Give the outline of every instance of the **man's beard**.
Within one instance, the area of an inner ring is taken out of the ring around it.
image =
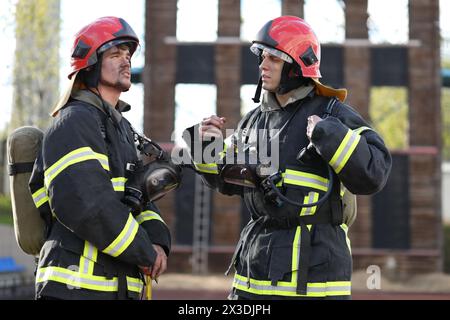
[[[131,83],[127,81],[126,83],[121,81],[122,80],[118,79],[114,82],[109,81],[102,78],[100,80],[101,85],[109,87],[114,88],[122,92],[128,91],[131,85]]]

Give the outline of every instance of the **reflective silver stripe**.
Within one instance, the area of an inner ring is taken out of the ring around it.
[[[125,190],[125,184],[127,180],[125,177],[116,177],[118,178],[113,178],[112,177],[111,182],[115,191],[120,192],[124,192]]]
[[[103,252],[112,256],[115,257],[119,256],[124,250],[126,250],[131,243],[134,239],[139,227],[138,223],[136,221],[133,217],[131,213],[130,213],[127,221],[124,227],[121,232],[117,237],[108,247],[103,250]]]
[[[89,147],[84,147],[75,150],[67,154],[60,159],[46,170],[45,171],[45,186],[48,188],[53,179],[61,172],[68,167],[74,164],[85,161],[92,160],[98,160],[104,169],[109,171],[109,167],[108,160],[107,156],[102,154],[96,153]]]
[[[194,165],[198,172],[213,174],[219,174],[217,164],[213,163],[205,164],[198,163],[194,163]]]
[[[114,292],[118,291],[118,281],[117,277],[112,277],[111,279],[101,276],[83,274],[79,272],[59,267],[48,267],[44,268],[38,268],[36,276],[36,283],[40,283],[48,281],[52,281],[62,283],[73,289],[80,288],[98,291],[109,292]],[[140,279],[126,276],[128,290],[131,291],[140,293],[143,288],[143,283]]]
[[[32,195],[33,200],[35,204],[36,208],[38,208],[48,201],[49,201],[49,199],[45,187],[42,187],[34,193]]]
[[[148,210],[143,212],[135,218],[138,223],[141,224],[146,221],[153,220],[158,220],[165,224],[165,223],[161,217],[160,215],[153,211]]]
[[[129,291],[131,291],[139,293],[142,291],[144,286],[142,281],[139,279],[126,276],[127,283],[127,287]]]
[[[37,283],[48,281],[53,281],[66,284],[75,288],[81,288],[99,291],[113,292],[118,290],[118,284],[117,277],[113,277],[112,279],[108,279],[105,277],[83,274],[79,272],[59,267],[48,267],[44,268],[37,269],[36,282]]]
[[[309,187],[324,191],[327,191],[328,185],[328,181],[329,180],[317,175],[299,171],[292,170],[290,169],[286,169],[283,180],[284,183],[289,184],[300,186]]]
[[[349,129],[346,135],[339,146],[337,150],[330,161],[330,165],[332,166],[336,173],[339,173],[343,168],[347,162],[357,145],[360,140],[360,135],[356,134],[351,130]]]
[[[370,130],[371,131],[373,131],[373,129],[369,127],[365,126],[358,128],[353,130],[354,133],[360,135],[362,132]]]
[[[297,285],[295,281],[291,282],[279,282],[277,286],[273,286],[270,281],[265,281],[250,279],[250,288],[248,288],[246,277],[236,274],[233,282],[233,286],[240,290],[257,294],[264,295],[298,296],[304,296],[306,295],[300,295],[296,293],[296,289]],[[320,297],[342,295],[351,295],[351,281],[329,281],[331,282],[317,283],[307,283],[307,292],[306,296]]]
[[[319,194],[316,192],[309,192],[308,197],[307,195],[304,199],[304,204],[311,204],[318,201]],[[302,208],[300,214],[301,216],[312,215],[316,212],[317,206],[312,206],[314,207],[306,207]]]
[[[94,262],[96,262],[97,261],[98,249],[90,243],[87,241],[85,241],[85,245],[84,247],[83,254],[80,258],[79,268],[81,273],[88,274],[93,274],[94,266]]]

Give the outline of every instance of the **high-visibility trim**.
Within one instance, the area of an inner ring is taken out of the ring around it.
[[[75,271],[59,267],[52,267],[38,268],[36,275],[36,283],[39,283],[49,281],[59,282],[73,288],[80,288],[105,292],[118,292],[118,278],[116,277],[108,278],[101,276],[90,275]],[[143,283],[140,279],[127,276],[126,278],[127,282],[127,290],[140,293],[143,288]]]
[[[85,241],[85,245],[84,247],[82,256],[80,257],[79,268],[80,272],[84,274],[88,274],[92,275],[94,270],[94,265],[97,260],[98,253],[98,249],[90,243],[87,241]]]
[[[231,140],[227,138],[224,142],[223,145],[223,149],[219,154],[219,159],[221,159],[221,160],[226,157],[227,151],[228,147],[229,149],[229,144]]]
[[[347,246],[351,255],[352,252],[351,247],[351,242],[349,237],[348,236],[348,226],[344,223],[340,225],[341,229],[345,232],[346,242]]]
[[[292,254],[291,269],[292,273],[291,278],[291,282],[296,282],[297,278],[297,272],[299,268],[300,263],[301,247],[300,249],[301,243],[301,227],[297,225],[296,231],[293,242],[292,249]],[[309,224],[305,226],[310,230],[311,230],[312,226],[313,225]]]
[[[292,282],[296,281],[297,277],[297,272],[300,260],[299,261],[300,257],[301,233],[301,227],[297,226],[292,248],[292,260],[291,267],[292,265],[291,271],[292,269],[291,282]]]
[[[373,129],[369,127],[365,126],[361,126],[363,127],[360,127],[356,129],[353,130],[354,133],[360,135],[362,132],[370,130],[373,131]]]
[[[163,220],[159,214],[153,211],[149,210],[145,211],[140,214],[135,218],[139,225],[146,221],[152,220],[156,220],[160,221],[165,224],[164,220]]]
[[[33,200],[35,204],[36,208],[38,208],[44,204],[45,203],[49,201],[48,194],[47,196],[47,191],[45,187],[42,187],[34,193],[32,195]]]
[[[38,268],[36,276],[36,283],[51,281],[62,283],[75,288],[80,288],[93,290],[98,291],[111,292],[118,291],[118,281],[116,276],[111,279],[101,276],[99,276],[84,274],[78,271],[75,271],[59,267],[54,267],[50,266],[52,267]]]
[[[125,184],[128,178],[122,177],[111,178],[111,182],[115,191],[118,192],[124,192],[125,190]]]
[[[103,168],[108,171],[110,170],[109,167],[108,157],[102,154],[94,152],[90,147],[82,147],[71,152],[67,154],[57,161],[44,172],[45,178],[45,186],[48,188],[53,179],[55,179],[63,170],[72,165],[78,163],[85,161],[92,160],[98,160]]]
[[[238,274],[235,274],[233,285],[236,289],[247,292],[260,295],[272,295],[296,297],[323,297],[332,296],[351,295],[351,281],[333,281],[313,283],[307,283],[307,291],[306,295],[297,294],[296,289],[297,285],[296,281],[289,282],[279,281],[276,286],[272,286],[271,281],[262,280],[258,280],[250,278],[249,288],[247,282],[247,278]]]
[[[326,192],[328,188],[328,179],[321,177],[321,176],[309,173],[290,169],[286,169],[286,170],[283,176],[283,182],[286,184],[290,184],[299,186],[308,187],[314,188]]]
[[[317,192],[309,192],[309,194],[305,197],[304,198],[304,204],[310,204],[314,203],[318,201],[319,195]],[[301,209],[300,216],[304,216],[311,215],[315,214],[317,207],[318,206],[314,206],[312,207],[305,207]]]
[[[144,285],[143,281],[137,278],[126,276],[127,284],[127,289],[130,291],[140,293],[142,292]]]
[[[133,217],[131,213],[130,213],[127,221],[124,227],[120,233],[113,242],[102,251],[107,254],[115,257],[119,256],[124,250],[126,250],[131,243],[134,239],[138,231],[139,225]]]
[[[202,163],[193,163],[196,170],[203,173],[214,174],[219,174],[218,168],[216,163],[200,164]]]
[[[361,137],[350,129],[348,131],[335,153],[329,163],[332,166],[336,173],[338,173],[342,170],[355,149],[360,140]]]

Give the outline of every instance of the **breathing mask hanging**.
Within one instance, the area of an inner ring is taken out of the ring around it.
[[[182,170],[181,166],[176,165],[171,161],[169,156],[159,145],[143,135],[139,134],[132,128],[137,147],[141,154],[149,157],[153,160],[143,166],[141,159],[129,169],[132,173],[125,186],[125,193],[124,202],[128,204],[133,204],[135,209],[138,203],[142,203],[142,201],[154,201],[161,198],[166,194],[179,186],[182,176]],[[137,190],[142,192],[142,196],[140,199]]]

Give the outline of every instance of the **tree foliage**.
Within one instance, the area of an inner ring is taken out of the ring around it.
[[[59,96],[59,50],[60,10],[60,0],[18,0],[16,7],[16,46],[13,82],[14,86],[13,111],[11,123],[12,129],[24,125],[34,125],[44,128],[49,120],[49,112]]]
[[[407,92],[407,87],[374,87],[371,89],[370,108],[370,114],[374,127],[381,135],[385,141],[386,145],[391,149],[403,149],[407,147],[408,143],[408,115]]]

